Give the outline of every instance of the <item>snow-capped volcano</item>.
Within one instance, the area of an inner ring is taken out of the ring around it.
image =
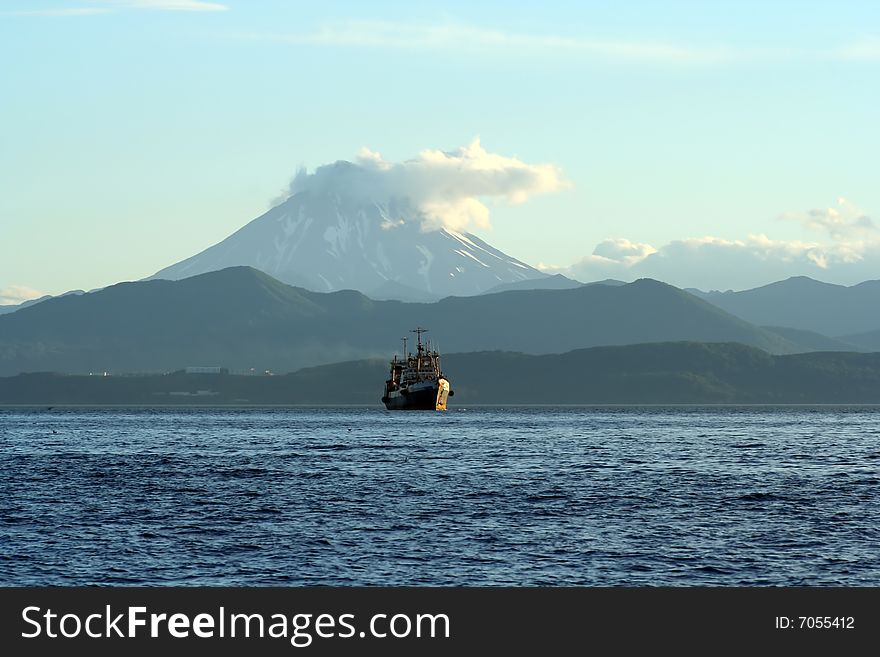
[[[222,241],[196,255],[157,272],[152,278],[179,279],[238,265],[249,265],[287,283],[322,292],[351,289],[382,298],[413,297],[406,292],[416,292],[426,299],[452,295],[475,295],[500,284],[545,277],[540,271],[494,248],[472,234],[443,228],[425,232],[421,214],[407,200],[394,200],[384,203],[364,199],[362,195],[344,195],[336,191],[308,189],[298,192]]]

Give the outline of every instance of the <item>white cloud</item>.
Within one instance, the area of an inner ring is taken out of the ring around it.
[[[838,50],[836,55],[841,59],[861,61],[880,61],[880,37],[871,37],[853,43]]]
[[[225,11],[230,8],[225,4],[200,0],[83,0],[93,6],[86,6],[62,8],[47,8],[6,12],[11,15],[30,16],[83,16],[105,14],[124,9],[139,9],[173,11],[199,11],[204,12]]]
[[[656,251],[654,247],[645,243],[635,243],[625,239],[617,238],[615,239],[607,239],[597,245],[593,252],[593,256],[628,265],[634,264],[642,260]]]
[[[813,209],[805,213],[787,213],[782,215],[781,219],[796,221],[809,228],[823,230],[835,241],[845,242],[857,238],[863,238],[878,234],[878,228],[867,214],[851,202],[842,197],[837,199],[836,207]]]
[[[713,65],[731,63],[781,63],[800,61],[812,64],[823,61],[829,62],[880,61],[880,37],[872,36],[847,44],[824,44],[800,48],[780,45],[777,41],[765,46],[750,44],[714,45],[710,46],[642,39],[597,37],[589,35],[518,32],[451,21],[439,24],[423,24],[376,20],[350,20],[327,24],[313,30],[298,32],[238,32],[230,38],[327,47],[444,51],[453,53],[531,57],[556,55],[656,65]]]
[[[459,52],[481,52],[502,51],[506,54],[518,54],[532,56],[543,53],[579,54],[593,57],[658,62],[715,62],[728,60],[741,55],[732,49],[723,47],[701,48],[667,43],[621,39],[605,39],[549,34],[531,34],[479,27],[460,23],[425,25],[383,21],[348,21],[322,27],[315,31],[296,34],[284,33],[248,33],[237,35],[241,38],[322,46],[418,50],[449,50]]]
[[[430,149],[424,150],[416,157],[402,162],[388,162],[378,153],[364,148],[359,152],[356,163],[342,162],[318,167],[313,174],[301,170],[290,184],[289,195],[307,190],[334,193],[386,203],[396,200],[406,200],[419,211],[423,229],[432,230],[444,227],[455,230],[463,230],[472,225],[489,227],[489,210],[480,199],[497,198],[516,204],[522,203],[535,194],[554,192],[567,186],[558,167],[551,164],[528,164],[517,158],[487,152],[476,137],[469,145],[450,152]]]
[[[772,240],[764,235],[751,235],[743,240],[728,240],[712,236],[675,240],[656,248],[648,246],[643,256],[635,254],[611,257],[594,254],[584,258],[562,272],[583,282],[611,277],[629,280],[645,277],[654,278],[681,287],[696,287],[702,289],[742,289],[754,287],[795,275],[826,276],[835,266],[854,261],[853,252],[806,242]]]
[[[150,9],[174,11],[224,11],[230,9],[227,5],[215,2],[208,2],[200,0],[114,0],[114,3],[124,6],[141,9]]]
[[[25,286],[15,285],[0,288],[0,305],[12,305],[19,304],[26,301],[44,296],[46,295],[42,292]]]
[[[78,8],[53,8],[33,10],[26,10],[9,12],[10,15],[27,16],[83,16],[109,13],[111,9],[103,8],[95,8],[82,7]]]
[[[681,287],[696,287],[702,289],[747,289],[797,275],[809,276],[828,282],[851,284],[880,277],[880,232],[866,214],[851,202],[841,198],[835,207],[801,213],[789,213],[782,216],[827,233],[831,241],[774,240],[763,234],[751,234],[744,239],[732,240],[711,236],[674,240],[657,247],[620,238],[604,240],[588,255],[567,269],[551,269],[583,281],[599,280],[610,277],[631,280],[642,277],[654,278]]]

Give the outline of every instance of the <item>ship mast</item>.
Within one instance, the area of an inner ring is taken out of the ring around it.
[[[407,342],[408,338],[405,336],[401,338],[401,339],[403,343],[403,361],[405,362],[407,359]]]
[[[423,347],[421,339],[421,334],[429,331],[420,327],[418,327],[414,330],[409,331],[417,334],[417,354],[421,354],[423,350]]]
[[[421,339],[421,334],[427,332],[427,330],[417,326],[418,327],[414,330],[409,331],[417,334],[417,345],[416,366],[416,370],[419,374],[421,370],[421,363],[424,350]]]

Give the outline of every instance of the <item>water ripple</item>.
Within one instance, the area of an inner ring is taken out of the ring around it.
[[[876,471],[878,408],[826,408],[461,408],[444,413],[392,413],[371,409],[0,409],[0,464],[6,474],[0,483],[0,585],[329,585],[874,586],[880,579],[880,477]]]

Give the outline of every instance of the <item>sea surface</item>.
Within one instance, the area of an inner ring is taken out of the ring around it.
[[[0,408],[0,585],[281,585],[880,586],[880,407],[712,407],[454,408],[447,412],[390,412],[373,408],[178,409]]]

